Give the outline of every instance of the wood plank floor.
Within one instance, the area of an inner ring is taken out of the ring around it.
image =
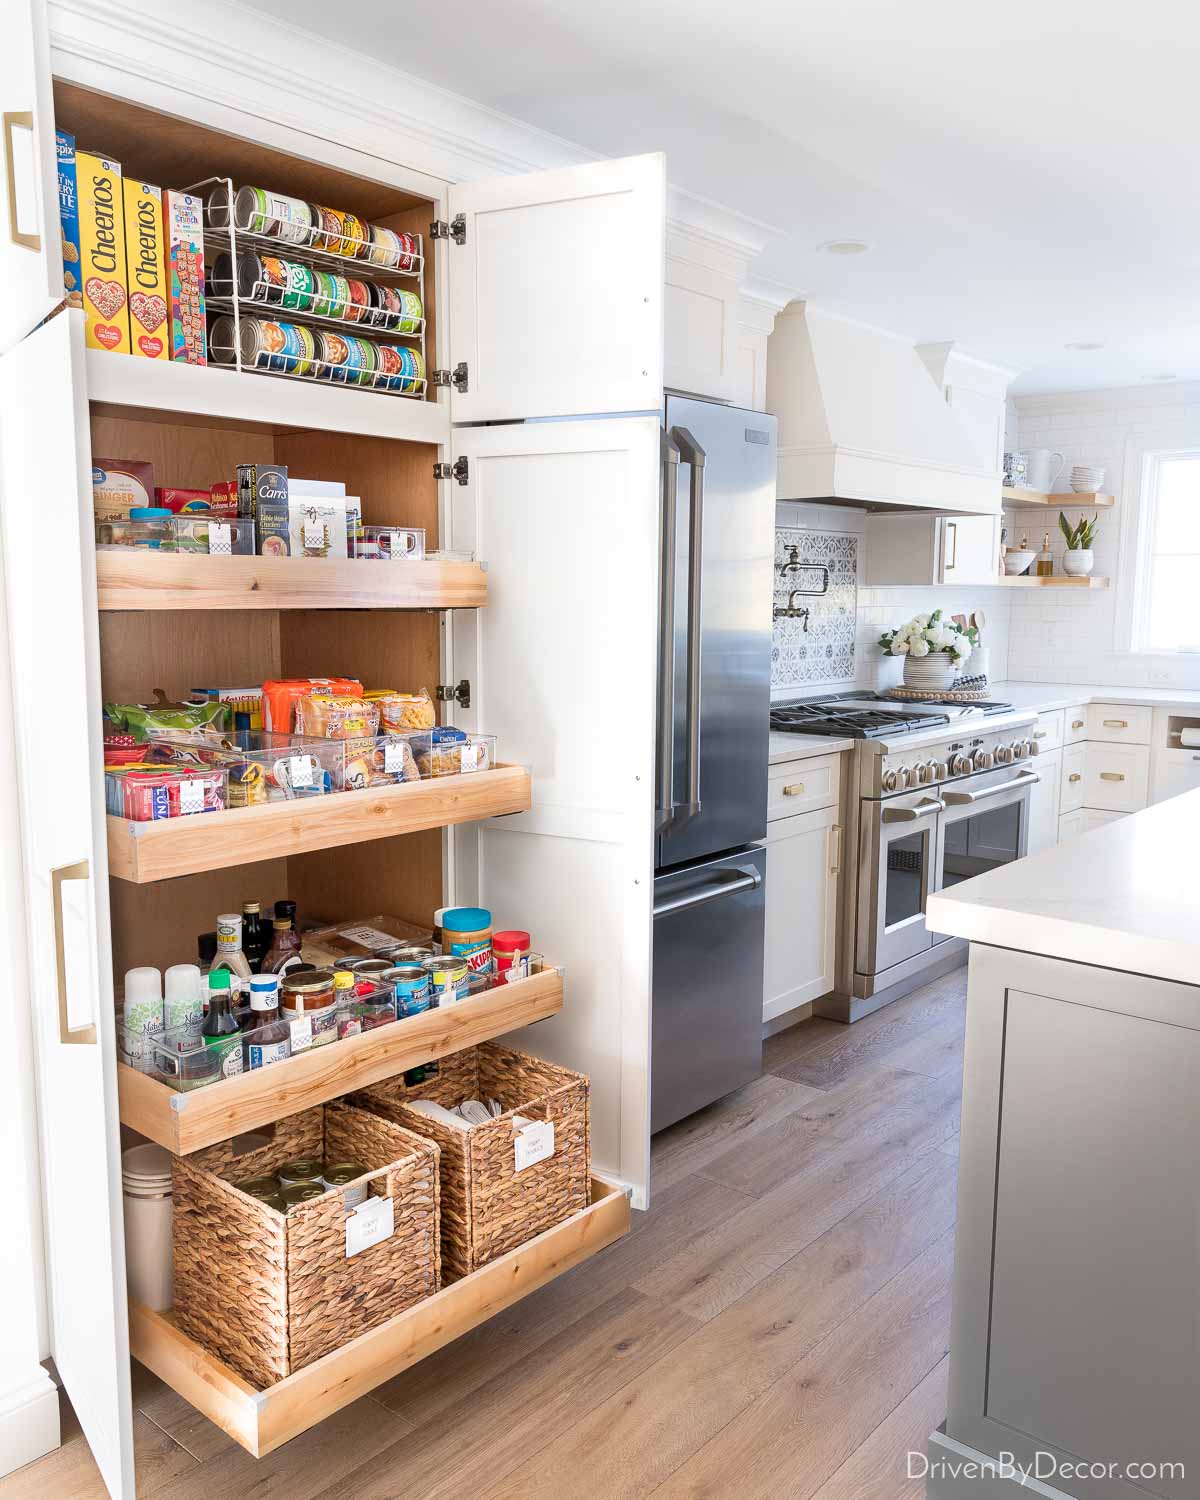
[[[769,1040],[761,1079],[655,1138],[651,1207],[625,1240],[258,1463],[140,1366],[133,1367],[139,1498],[203,1500],[238,1494],[294,1500],[522,1500],[583,1491],[592,1500],[706,1496],[739,1500],[915,1500],[923,1483],[907,1478],[907,1459],[944,1415],[965,985],[960,969],[851,1027],[813,1019]],[[62,1449],[0,1482],[3,1500],[101,1500],[106,1491],[67,1406]]]

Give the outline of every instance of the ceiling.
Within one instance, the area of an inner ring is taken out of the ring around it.
[[[1200,196],[1194,192],[1200,9],[1171,1],[1007,0],[1003,6],[964,5],[961,0],[742,0],[734,7],[711,0],[606,0],[459,0],[453,5],[396,8],[385,0],[358,0],[349,31],[344,13],[324,0],[251,0],[252,8],[347,45],[366,35],[372,56],[607,156],[665,149],[671,182],[775,228],[751,271],[829,308],[926,341],[956,340],[960,348],[1020,369],[1014,391],[1035,392],[1137,384],[1159,373],[1200,379]],[[869,242],[867,253],[836,257],[816,247],[846,237]],[[1079,340],[1105,345],[1089,353],[1063,347]]]

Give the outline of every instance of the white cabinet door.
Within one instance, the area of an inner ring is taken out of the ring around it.
[[[1030,800],[1028,854],[1035,854],[1058,843],[1058,833],[1061,763],[1062,751],[1056,751],[1038,756],[1032,767],[1040,778],[1032,790]]]
[[[946,398],[957,422],[970,443],[977,464],[981,467],[1002,471],[1006,402],[1004,396],[977,391],[960,384],[952,383],[946,386]]]
[[[941,530],[941,559],[940,582],[944,584],[995,584],[999,574],[999,540],[1000,518],[993,516],[965,516],[945,519],[939,522]]]
[[[487,609],[453,612],[452,675],[471,681],[471,708],[455,710],[455,723],[498,735],[499,759],[529,766],[533,779],[532,811],[469,826],[456,834],[453,900],[488,906],[496,926],[528,928],[538,949],[565,966],[566,1001],[563,1013],[520,1034],[514,1044],[591,1075],[592,1151],[596,1168],[634,1188],[635,1204],[644,1205],[648,1182],[651,935],[652,924],[660,424],[656,417],[540,423],[461,429],[454,434],[454,456],[468,459],[468,485],[452,484],[449,546],[471,548],[490,566]]]
[[[0,350],[7,350],[47,316],[63,297],[54,130],[44,10],[41,0],[11,0],[5,7],[4,45],[0,59],[0,126],[4,138],[0,148],[4,164],[0,201]]]
[[[1062,751],[1060,781],[1060,814],[1073,813],[1083,807],[1086,743],[1077,741],[1066,746]]]
[[[655,154],[451,187],[448,195],[449,213],[463,216],[463,243],[448,245],[451,366],[466,365],[467,389],[452,392],[451,415],[456,422],[659,410],[663,383],[665,158]]]
[[[836,806],[770,823],[766,843],[767,853],[763,1020],[770,1021],[833,990],[841,832]]]
[[[110,1494],[133,1500],[132,1420],[125,1288],[114,1020],[102,769],[100,676],[82,313],[63,313],[0,358],[0,485],[24,860],[45,1207],[52,1354]]]
[[[1083,792],[1083,804],[1086,808],[1130,812],[1144,808],[1148,802],[1150,751],[1146,745],[1111,744],[1088,741],[1085,752]]]

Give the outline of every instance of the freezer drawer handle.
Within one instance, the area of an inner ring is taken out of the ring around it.
[[[1035,772],[1023,772],[1017,777],[978,791],[947,791],[945,795],[946,803],[950,805],[974,804],[1017,788],[1038,784],[1042,778]]]
[[[71,865],[51,869],[53,933],[56,965],[59,1040],[63,1045],[76,1044],[94,1045],[98,1040],[95,1024],[72,1028],[69,1022],[66,985],[66,967],[63,940],[62,899],[62,883],[68,880],[90,880],[89,861],[83,860]]]
[[[758,888],[762,882],[761,874],[754,868],[744,868],[737,873],[732,872],[717,879],[710,885],[674,896],[668,896],[654,903],[653,914],[655,918],[694,908],[737,893]]]
[[[915,821],[930,814],[945,811],[946,803],[936,798],[924,798],[916,807],[885,807],[882,816],[884,822],[908,822]]]

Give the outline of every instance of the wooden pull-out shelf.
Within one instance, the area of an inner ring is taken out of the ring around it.
[[[188,1154],[395,1075],[557,1014],[563,1007],[563,979],[560,970],[548,969],[520,981],[506,984],[458,1004],[407,1017],[366,1033],[304,1052],[282,1062],[188,1092],[175,1091],[152,1076],[118,1063],[120,1119],[124,1124],[176,1154]]]
[[[109,875],[135,883],[144,883],[478,820],[529,810],[531,797],[529,773],[522,767],[501,765],[485,771],[425,779],[399,785],[146,822],[136,822],[107,816]]]
[[[488,600],[486,572],[476,563],[431,561],[401,562],[289,557],[174,555],[130,549],[100,549],[96,555],[99,608],[103,610],[143,610],[440,609],[484,606]]]
[[[130,1341],[132,1354],[254,1456],[260,1458],[605,1248],[628,1231],[631,1211],[624,1190],[593,1177],[590,1205],[522,1246],[419,1303],[393,1319],[261,1392],[180,1331],[170,1317],[130,1302]]]

